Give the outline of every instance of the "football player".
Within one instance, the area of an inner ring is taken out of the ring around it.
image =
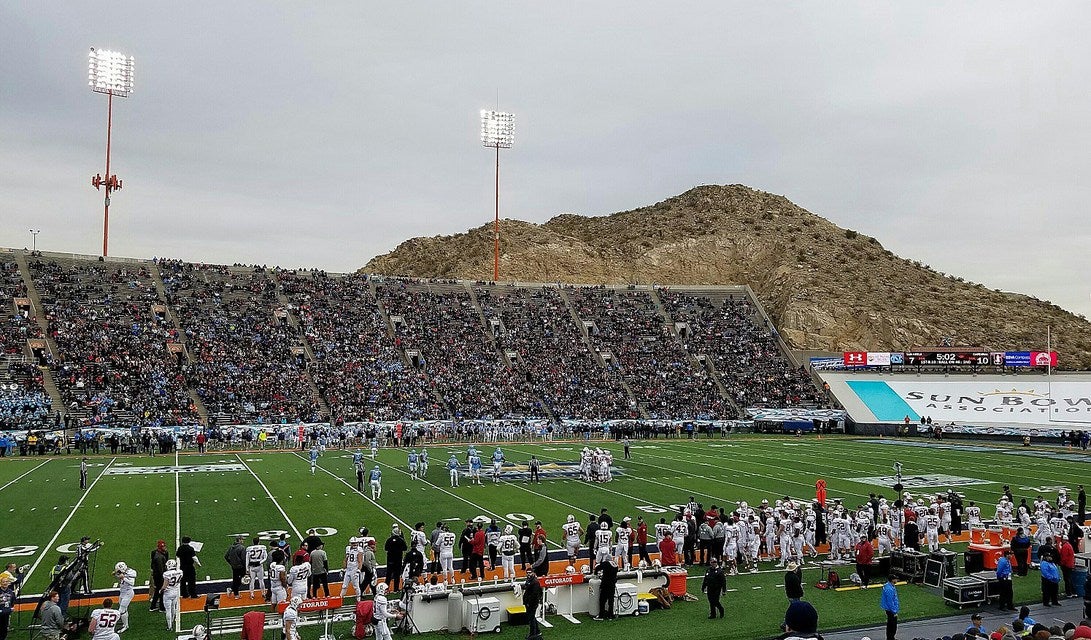
[[[583,533],[582,527],[573,514],[568,514],[566,523],[561,527],[565,542],[570,566],[574,566],[579,553],[580,545]]]
[[[180,585],[182,580],[182,572],[178,567],[178,561],[174,559],[170,559],[166,561],[166,570],[163,575],[162,600],[166,614],[166,626],[167,630],[173,630],[174,619],[178,616],[179,612]]]
[[[599,522],[600,529],[596,531],[595,540],[596,545],[595,550],[595,565],[598,566],[611,558],[612,554],[611,544],[613,536],[610,530],[608,522]]]
[[[505,460],[504,455],[500,447],[497,446],[492,456],[492,476],[494,483],[499,483],[502,466]]]
[[[429,460],[427,450],[422,448],[422,450],[419,455],[419,478],[423,480],[427,476]]]
[[[304,555],[294,555],[294,564],[289,571],[287,581],[290,586],[291,595],[293,599],[297,596],[302,598],[306,597],[308,590],[309,579],[311,575],[311,565]]]
[[[631,567],[631,558],[630,547],[633,531],[630,525],[631,519],[629,516],[625,516],[616,530],[616,544],[614,552],[614,556],[617,560],[617,566],[623,570],[629,571]]]
[[[319,451],[317,446],[312,446],[310,450],[310,469],[313,476],[316,470],[317,460],[319,456]]]
[[[449,470],[450,480],[450,487],[459,487],[459,482],[458,478],[460,465],[454,453],[452,453],[447,462],[447,469]]]
[[[360,601],[361,591],[359,585],[359,578],[361,563],[361,542],[360,538],[354,536],[350,538],[349,543],[345,549],[343,579],[340,594],[342,598],[347,597],[349,585],[353,586],[356,592],[356,600]]]
[[[442,526],[442,530],[437,539],[439,566],[439,571],[440,575],[444,581],[453,584],[454,582],[454,572],[453,568],[454,558],[454,547],[457,540],[457,535],[450,531],[446,522]]]
[[[117,635],[123,633],[128,630],[129,626],[128,619],[128,608],[135,594],[134,586],[137,573],[134,569],[129,568],[124,561],[116,563],[115,568],[114,576],[119,585],[119,608],[118,610],[119,620],[116,630]]]
[[[264,592],[265,588],[264,576],[265,574],[264,564],[268,558],[268,550],[266,546],[262,544],[259,538],[256,537],[252,539],[253,544],[246,549],[246,554],[250,585],[250,600],[255,598],[254,592],[256,587],[259,591]]]
[[[414,479],[418,479],[419,463],[419,457],[415,450],[416,449],[411,449],[408,455],[408,466],[410,477]]]
[[[270,595],[270,601],[275,611],[278,604],[287,599],[288,586],[287,577],[287,572],[284,565],[274,560],[269,567]]]
[[[297,595],[291,598],[288,605],[282,614],[282,626],[284,637],[288,640],[299,640],[298,627],[298,609],[304,599],[301,596]]]
[[[380,499],[382,490],[381,479],[382,475],[378,465],[375,465],[370,472],[369,476],[372,498],[373,501]]]
[[[504,534],[500,536],[498,544],[504,575],[504,579],[515,579],[514,562],[515,557],[518,547],[518,541],[513,532],[514,530],[512,524],[505,525]]]
[[[92,640],[120,640],[120,636],[116,630],[120,617],[119,611],[112,609],[113,601],[109,598],[103,599],[102,608],[93,610],[89,618],[90,623],[88,629],[92,634]]]

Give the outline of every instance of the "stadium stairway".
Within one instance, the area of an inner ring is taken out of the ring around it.
[[[56,358],[60,352],[56,343],[48,333],[48,325],[46,321],[40,295],[34,285],[25,253],[15,252],[15,259],[28,292],[27,294],[31,301],[35,319],[40,327],[50,353]],[[64,414],[66,409],[63,399],[52,375],[51,370],[47,367],[39,367],[43,377],[43,386],[51,398],[54,409]]]
[[[191,364],[194,360],[193,355],[186,338],[186,334],[182,327],[178,316],[169,303],[164,281],[157,262],[153,262],[149,266],[153,281],[160,299],[167,308],[167,314],[170,318],[173,326],[177,332],[178,340],[185,349],[186,360]],[[199,394],[195,391],[191,385],[187,384],[186,389],[187,394],[196,407],[201,423],[205,425],[209,425],[209,416],[207,408]]]
[[[584,323],[563,286],[558,289],[559,294],[565,305],[573,321],[579,329],[584,343],[591,353],[598,353],[591,342],[587,327]],[[647,411],[644,403],[638,403],[635,395],[631,387],[623,376],[617,376],[617,380],[625,392],[630,406],[634,406],[638,408],[641,419],[649,419],[649,415]],[[605,362],[600,355],[599,362],[604,368],[608,368]]]
[[[278,302],[287,310],[287,321],[298,337],[308,364],[305,372],[313,397],[319,408],[322,415],[330,417],[332,413],[329,404],[320,392],[312,374],[316,359],[314,352],[307,340],[303,337],[301,328],[302,324],[299,315],[294,309],[279,280],[274,276],[274,281],[276,285],[276,294]]]

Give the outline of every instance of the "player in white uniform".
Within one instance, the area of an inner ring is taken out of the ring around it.
[[[803,520],[804,528],[804,546],[810,550],[810,556],[813,558],[817,556],[816,539],[816,535],[817,515],[813,508],[808,507]]]
[[[1067,538],[1070,527],[1066,519],[1058,512],[1054,512],[1049,522],[1051,528],[1054,536],[1058,538]]]
[[[284,637],[288,640],[299,640],[298,627],[299,618],[298,609],[302,602],[303,598],[297,595],[292,597],[288,605],[282,614],[282,626]]]
[[[296,564],[289,570],[287,580],[290,586],[291,595],[294,599],[295,596],[306,597],[308,590],[308,584],[311,573],[311,566],[309,562],[304,560],[302,556],[295,556]]]
[[[174,559],[169,559],[166,563],[166,570],[163,575],[162,598],[165,613],[166,613],[167,630],[173,630],[173,623],[179,612],[180,585],[182,580],[183,575],[182,571],[178,568],[178,561]]]
[[[967,518],[968,525],[973,528],[979,528],[983,526],[983,523],[981,517],[981,510],[974,501],[970,501],[965,510]]]
[[[129,568],[125,562],[118,562],[115,566],[114,578],[118,581],[119,589],[119,623],[115,631],[119,635],[129,629],[128,617],[128,608],[135,594],[134,586],[137,573],[134,569]]]
[[[374,599],[374,609],[373,613],[375,621],[375,640],[392,640],[392,636],[388,624],[388,620],[393,617],[390,611],[387,597],[388,587],[385,583],[379,583],[376,587],[376,591]]]
[[[886,555],[891,553],[893,548],[891,536],[892,529],[890,525],[883,522],[876,526],[876,531],[878,539],[878,555]]]
[[[573,514],[568,514],[566,523],[562,525],[562,530],[564,535],[570,566],[575,566],[578,556],[583,533],[582,527]]]
[[[761,542],[761,525],[756,516],[751,514],[749,522],[745,525],[749,528],[747,539],[750,571],[754,573],[758,571],[758,564]]]
[[[630,542],[634,532],[630,525],[631,519],[627,515],[616,529],[616,543],[614,555],[617,560],[617,565],[620,570],[631,570]]]
[[[121,616],[117,610],[112,609],[113,602],[110,598],[106,598],[103,602],[103,607],[92,611],[88,621],[90,621],[89,630],[92,634],[91,640],[120,640],[120,636],[116,630]]]
[[[732,521],[728,520],[723,526],[724,534],[724,544],[722,552],[722,558],[725,571],[730,575],[737,575],[737,560],[739,548],[740,526]]]
[[[498,545],[505,579],[515,579],[514,563],[515,557],[518,550],[518,540],[513,531],[513,525],[509,524],[505,526],[503,535],[499,538]]]
[[[287,581],[287,572],[285,566],[279,563],[274,562],[270,564],[269,571],[270,589],[271,603],[274,608],[281,602],[287,599],[288,584]]]
[[[264,583],[265,570],[264,565],[268,558],[268,550],[266,546],[262,544],[259,538],[253,538],[252,543],[245,551],[250,582],[249,589],[250,600],[255,598],[255,588],[260,592],[265,592],[265,581]]]
[[[454,582],[454,572],[453,568],[454,556],[454,547],[457,540],[456,534],[450,531],[447,524],[445,522],[442,526],[442,531],[437,538],[438,555],[440,567],[440,575],[443,580],[453,584]]]
[[[613,536],[609,530],[607,522],[601,522],[599,530],[595,532],[595,541],[596,545],[595,552],[595,564],[598,565],[607,560],[611,557],[611,543]]]
[[[666,537],[666,533],[671,532],[672,528],[670,523],[666,523],[662,517],[659,523],[655,523],[655,537],[657,545]]]
[[[427,450],[422,448],[422,450],[419,455],[419,473],[418,477],[423,480],[427,476],[429,460]]]
[[[371,471],[369,476],[372,498],[374,502],[381,498],[382,489],[381,480],[381,471],[378,465],[375,465]]]
[[[346,546],[344,559],[343,580],[341,588],[340,595],[344,599],[348,594],[348,589],[350,585],[354,588],[357,601],[359,601],[361,594],[361,590],[359,584],[359,577],[362,559],[361,540],[355,536],[349,539],[349,545]]]
[[[930,552],[938,551],[940,547],[939,544],[939,530],[941,522],[940,516],[936,513],[934,508],[930,508],[924,518],[925,530],[925,534],[928,544]]]

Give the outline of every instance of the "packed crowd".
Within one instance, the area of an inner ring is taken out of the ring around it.
[[[390,337],[385,321],[366,276],[358,275],[331,277],[322,272],[281,272],[277,276],[279,286],[298,312],[306,339],[315,357],[315,365],[311,372],[320,395],[329,407],[334,424],[361,420],[432,419],[443,417],[444,413],[431,389],[425,374],[406,365],[394,339]]]
[[[646,289],[491,286],[358,275],[332,276],[317,270],[288,271],[257,266],[221,266],[157,259],[154,264],[30,257],[30,273],[55,350],[30,355],[26,339],[41,336],[31,305],[19,310],[11,300],[29,294],[16,262],[5,262],[0,270],[0,348],[20,360],[39,354],[52,371],[66,412],[80,427],[123,422],[137,427],[197,422],[196,396],[205,404],[211,424],[329,422],[335,425],[365,421],[454,419],[649,420],[732,420],[744,406],[819,406],[817,388],[783,358],[773,334],[754,321],[754,309],[743,301],[659,289],[663,308]],[[42,390],[40,374],[17,379],[28,393]],[[163,279],[162,294],[157,287],[156,269]]]
[[[475,293],[487,321],[500,320],[495,334],[500,350],[519,354],[513,364],[539,397],[543,398],[557,419],[621,419],[638,417],[615,370],[604,368],[595,354],[590,351],[556,288],[531,289],[515,287],[490,288],[475,288]]]
[[[637,290],[620,291],[606,288],[573,288],[565,289],[580,318],[595,323],[590,335],[591,344],[600,352],[609,352],[615,361],[610,364],[617,367],[651,418],[712,419],[727,419],[736,417],[734,409],[722,395],[715,381],[706,370],[693,361],[673,335],[664,316],[658,310],[649,292]]]
[[[159,264],[169,304],[177,312],[193,362],[185,364],[185,377],[204,403],[209,414],[246,422],[278,422],[317,421],[321,412],[307,373],[307,359],[303,351],[303,338],[291,324],[278,299],[275,282],[264,268],[230,268],[218,265],[202,265],[162,259]]]
[[[52,363],[54,379],[68,409],[85,417],[84,424],[107,424],[120,413],[138,425],[184,424],[196,421],[198,414],[189,396],[175,360],[168,351],[167,343],[178,341],[177,331],[168,321],[153,311],[153,306],[161,303],[152,275],[146,265],[134,264],[47,261],[36,259],[29,264],[35,287],[40,294],[49,334],[61,352]]]
[[[754,309],[745,298],[728,298],[718,306],[708,297],[661,288],[657,290],[658,296],[674,322],[686,322],[690,331],[685,347],[695,355],[702,354],[711,358],[722,383],[739,407],[823,406],[820,395],[804,369],[794,369],[782,355],[772,332],[764,328]]]
[[[503,418],[545,415],[540,400],[528,385],[525,376],[520,376],[501,359],[483,325],[483,318],[467,291],[456,285],[451,287],[394,281],[388,281],[376,286],[378,297],[390,316],[402,318],[403,322],[395,324],[395,332],[400,348],[419,350],[428,375],[445,400],[452,415],[461,418]]]

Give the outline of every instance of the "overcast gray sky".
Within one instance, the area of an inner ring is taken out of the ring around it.
[[[125,181],[111,208],[111,255],[306,266],[349,272],[411,236],[456,233],[492,220],[493,156],[479,145],[479,108],[496,106],[516,113],[516,146],[502,155],[502,216],[540,222],[565,211],[595,216],[651,204],[700,184],[741,183],[779,194],[836,223],[875,236],[894,252],[995,288],[1030,293],[1091,317],[1091,227],[1087,220],[1091,95],[1091,2],[814,2],[323,2],[225,2],[0,2],[0,246],[30,246],[33,227],[42,249],[93,254],[101,252],[102,198],[88,182],[104,165],[106,99],[86,87],[86,53],[91,46],[121,50],[137,58],[134,97],[115,101],[112,169]]]

